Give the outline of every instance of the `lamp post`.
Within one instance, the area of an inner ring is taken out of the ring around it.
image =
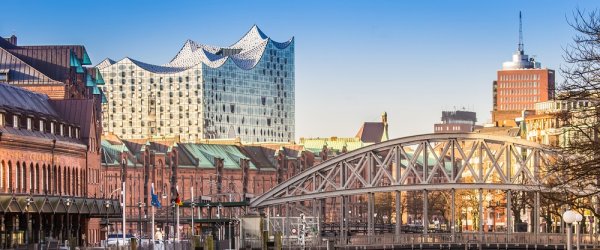
[[[171,215],[173,222],[172,220],[171,226],[175,225],[175,207],[176,205],[174,201],[172,201],[171,204]],[[169,232],[171,236],[172,233],[173,239],[174,241],[175,239],[175,230],[178,230],[174,228],[173,229],[172,231],[170,227],[169,230],[170,228]]]
[[[576,217],[577,213],[571,210],[568,210],[563,213],[563,219],[567,226],[566,225],[567,233],[567,244],[566,249],[568,250],[572,250],[572,234],[571,223],[573,223],[575,222],[577,218]]]
[[[190,205],[192,209],[191,218],[191,235],[193,236],[195,235],[194,220],[194,215],[195,209],[194,209],[196,204],[193,201],[193,195],[192,197],[192,201]]]
[[[575,217],[576,221],[576,228],[575,226],[576,234],[576,249],[579,250],[580,250],[580,230],[581,222],[583,218],[582,214],[576,213]]]
[[[31,197],[27,197],[26,200],[26,209],[25,207],[26,212],[26,216],[28,232],[27,233],[26,242],[27,246],[30,242],[32,240],[30,239],[32,234],[32,224],[30,220],[29,208],[33,200]]]
[[[71,241],[70,240],[71,236],[71,226],[69,213],[69,209],[72,202],[73,201],[69,198],[67,198],[65,202],[65,204],[67,208],[66,215],[67,213],[67,240]]]
[[[141,208],[146,204],[140,201],[138,203],[138,233],[140,240],[140,244],[141,242],[142,233],[141,212]]]
[[[108,238],[110,226],[108,216],[108,210],[110,206],[110,202],[109,200],[105,200],[104,203],[104,205],[106,209],[106,240],[104,245],[106,250],[107,247],[108,239]]]

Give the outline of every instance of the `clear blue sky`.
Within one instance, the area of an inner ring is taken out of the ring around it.
[[[563,48],[569,43],[573,33],[565,21],[576,8],[591,10],[598,7],[598,1],[303,1],[112,1],[7,1],[2,3],[3,12],[0,24],[0,36],[16,34],[21,44],[84,44],[95,65],[105,58],[120,59],[126,56],[154,64],[162,64],[171,59],[187,39],[209,44],[226,46],[236,41],[255,23],[276,41],[284,41],[294,35],[296,40],[296,137],[353,136],[363,121],[377,121],[384,110],[388,112],[391,138],[432,132],[434,123],[439,122],[441,111],[465,107],[476,112],[480,123],[489,121],[492,102],[491,85],[502,62],[509,60],[517,46],[519,10],[523,11],[524,22],[523,27],[526,53],[536,56],[543,66],[558,70],[562,62]]]

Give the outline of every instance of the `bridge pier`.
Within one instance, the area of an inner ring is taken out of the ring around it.
[[[396,223],[395,234],[396,238],[395,242],[397,242],[397,240],[400,236],[401,232],[402,218],[401,196],[401,192],[399,191],[395,191],[396,199],[395,205],[396,217]]]
[[[371,236],[374,235],[374,193],[369,193],[367,194],[368,198],[368,205],[367,203],[368,208],[367,219],[368,217],[367,230],[367,235]]]
[[[451,239],[454,240],[455,238],[455,229],[456,225],[455,210],[455,188],[451,189],[451,222],[450,226],[451,234]]]
[[[428,227],[429,223],[428,216],[428,190],[424,189],[426,190],[423,190],[423,214],[422,218],[423,230],[423,234],[426,235],[428,234]]]

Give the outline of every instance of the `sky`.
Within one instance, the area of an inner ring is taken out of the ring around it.
[[[491,122],[492,83],[502,62],[510,60],[518,44],[518,14],[522,10],[525,52],[547,67],[558,71],[563,64],[563,49],[571,42],[574,32],[567,22],[578,8],[589,11],[597,8],[597,1],[425,1],[330,1],[314,0],[292,1],[144,1],[140,0],[70,1],[37,1],[22,0],[3,2],[3,16],[0,22],[0,36],[7,37],[14,34],[21,45],[62,44],[83,44],[95,65],[107,57],[118,60],[127,57],[154,64],[164,64],[174,57],[187,39],[206,44],[225,46],[233,44],[255,24],[273,40],[283,42],[295,36],[296,78],[296,137],[353,137],[363,122],[380,120],[383,112],[388,112],[390,138],[433,132],[433,124],[439,122],[442,110],[467,110],[477,112],[478,124]]]

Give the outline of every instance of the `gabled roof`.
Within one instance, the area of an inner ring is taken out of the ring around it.
[[[240,162],[241,159],[250,159],[235,146],[233,145],[204,144],[182,143],[178,145],[181,150],[186,150],[188,154],[199,161],[198,164],[199,167],[208,167],[212,168],[215,164],[215,158],[223,159],[223,167],[226,169],[241,169]],[[250,162],[250,169],[256,169],[255,163]]]
[[[16,56],[0,46],[0,70],[11,70],[10,75],[10,81],[18,83],[32,83],[55,84],[60,84],[60,82],[56,81],[34,67],[28,64]]]
[[[64,83],[68,81],[70,77],[70,67],[75,66],[81,67],[81,65],[73,65],[73,63],[85,65],[91,63],[84,47],[79,45],[37,46],[16,46],[9,43],[0,43],[0,47],[4,52],[9,53],[12,57],[0,53],[0,65],[9,66],[13,68],[21,68],[27,71],[16,70],[15,74],[11,74],[11,81],[25,82],[30,83],[55,83],[60,82]],[[46,77],[33,78],[29,75],[41,75]],[[72,61],[74,56],[79,60]],[[30,67],[36,70],[31,72]],[[14,61],[15,58],[19,59]],[[9,61],[11,58],[13,61]]]
[[[94,118],[95,114],[94,113],[97,107],[94,99],[69,99],[65,100],[51,100],[50,102],[55,109],[61,114],[63,118],[72,123],[77,124],[80,128],[82,138],[90,138],[91,127],[96,126],[94,123],[95,119]]]
[[[381,142],[383,137],[384,137],[385,131],[385,127],[383,122],[365,122],[361,127],[358,132],[356,136],[361,141],[367,143],[377,143]]]
[[[277,164],[275,157],[275,151],[276,150],[260,146],[241,146],[241,148],[246,154],[254,164],[260,168],[276,168]]]

